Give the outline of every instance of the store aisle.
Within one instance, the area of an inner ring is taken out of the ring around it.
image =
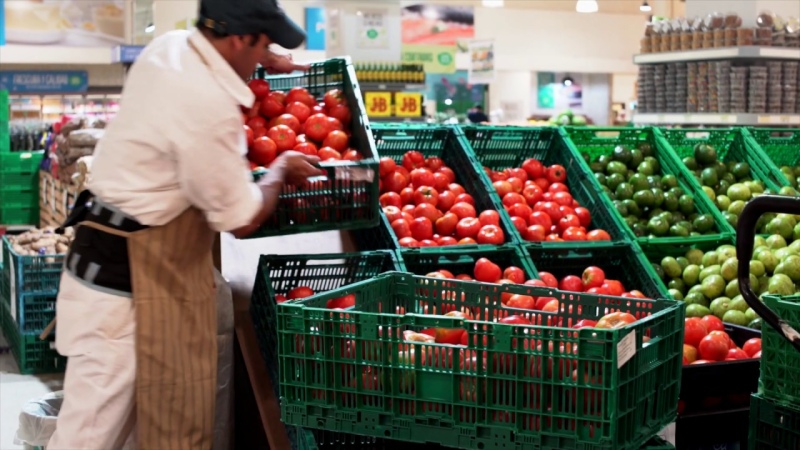
[[[13,443],[18,424],[18,416],[24,404],[31,399],[62,388],[63,374],[45,375],[21,375],[12,354],[8,348],[5,338],[0,333],[0,450],[18,450],[23,448]]]

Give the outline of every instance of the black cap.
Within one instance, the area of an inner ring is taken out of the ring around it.
[[[221,34],[232,35],[266,34],[274,43],[288,49],[298,48],[304,41],[306,37],[305,32],[287,16],[278,5],[276,0],[201,0],[199,22]]]

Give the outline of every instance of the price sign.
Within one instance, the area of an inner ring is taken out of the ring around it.
[[[373,117],[392,117],[392,93],[388,92],[367,92],[365,95],[365,104],[368,116]]]
[[[418,93],[395,93],[395,102],[396,116],[401,117],[420,117],[422,114],[422,95]]]

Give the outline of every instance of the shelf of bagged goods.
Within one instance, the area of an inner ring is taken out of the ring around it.
[[[633,62],[640,65],[645,64],[652,64],[682,62],[714,60],[742,59],[753,60],[757,59],[772,60],[796,60],[800,61],[800,49],[790,48],[749,46],[740,47],[718,48],[684,51],[638,54],[633,56]]]
[[[752,126],[796,126],[800,125],[800,114],[762,114],[740,113],[638,113],[633,116],[633,122],[642,125],[670,124],[683,125],[729,125]]]
[[[427,88],[425,84],[401,83],[387,83],[365,82],[360,82],[360,87],[362,92],[373,91],[407,92],[412,92],[423,91]]]

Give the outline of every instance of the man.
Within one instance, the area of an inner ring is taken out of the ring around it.
[[[471,123],[480,124],[489,122],[489,118],[483,111],[483,107],[479,104],[475,104],[473,108],[468,112],[468,118]]]
[[[306,37],[285,15],[274,0],[202,0],[197,30],[172,32],[152,41],[131,69],[122,96],[120,113],[108,128],[95,153],[90,184],[92,202],[79,201],[68,223],[81,222],[66,260],[57,305],[57,349],[69,358],[65,378],[65,399],[48,450],[120,449],[134,431],[139,448],[150,450],[211,449],[216,387],[216,310],[211,251],[215,232],[229,231],[239,238],[253,232],[274,212],[283,183],[299,183],[320,174],[316,159],[292,151],[280,155],[263,181],[253,184],[244,156],[246,150],[240,106],[251,107],[255,99],[245,82],[259,62],[271,72],[290,72],[300,68],[288,58],[272,54],[267,47],[272,43],[296,49]]]

